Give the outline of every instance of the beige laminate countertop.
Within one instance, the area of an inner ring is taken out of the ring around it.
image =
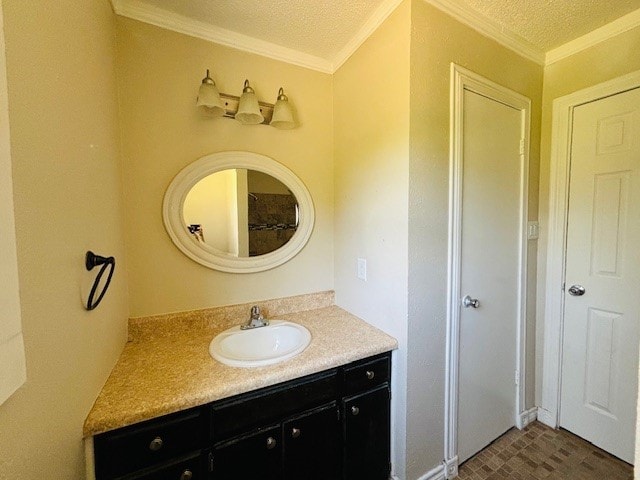
[[[238,322],[178,322],[172,330],[165,327],[135,337],[127,343],[116,365],[97,399],[84,424],[84,437],[90,436],[153,418],[322,371],[397,348],[397,341],[369,324],[336,306],[322,308],[277,316],[278,319],[293,321],[308,328],[312,336],[310,346],[296,357],[278,364],[256,368],[236,368],[226,366],[212,359],[208,352],[209,344],[214,336]]]

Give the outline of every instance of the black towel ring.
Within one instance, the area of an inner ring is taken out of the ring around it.
[[[97,255],[90,251],[87,251],[86,255],[85,264],[88,271],[92,270],[96,266],[103,265],[97,276],[91,289],[87,303],[85,308],[90,311],[96,308],[103,298],[110,284],[115,268],[115,257],[104,257]],[[94,300],[97,288],[104,273],[109,266],[111,266],[106,282],[101,292],[95,301]]]

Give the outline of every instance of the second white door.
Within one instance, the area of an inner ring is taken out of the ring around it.
[[[566,281],[560,423],[564,427],[628,462],[633,463],[635,437],[640,309],[639,305],[640,289],[640,88],[575,107],[574,111],[571,156],[570,188],[566,256]]]

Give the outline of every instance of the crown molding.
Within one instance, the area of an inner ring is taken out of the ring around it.
[[[330,60],[305,53],[199,21],[147,4],[139,0],[111,0],[113,9],[116,14],[194,37],[299,66],[324,73],[334,74],[391,14],[403,0],[384,0],[350,41]],[[524,57],[541,65],[548,65],[600,43],[627,31],[640,26],[640,8],[595,30],[545,53],[533,44],[504,27],[499,23],[454,0],[423,0],[453,17],[457,20]]]
[[[355,35],[349,41],[336,55],[333,60],[333,72],[337,71],[392,13],[403,0],[384,0],[381,4],[368,19]]]
[[[595,45],[627,31],[640,26],[640,8],[611,22],[586,34],[547,52],[546,57],[545,65],[549,65]]]
[[[423,0],[450,15],[462,23],[466,25],[526,58],[541,65],[545,65],[545,53],[540,49],[520,36],[510,31],[499,23],[480,14],[471,8],[459,3],[455,0]]]
[[[186,17],[145,3],[138,0],[112,0],[113,9],[116,14],[194,37],[209,41],[240,50],[318,71],[324,73],[333,73],[332,62],[325,59],[225,29]]]

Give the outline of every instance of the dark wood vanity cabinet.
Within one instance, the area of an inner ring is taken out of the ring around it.
[[[248,393],[96,436],[95,443],[96,480],[388,480],[390,471],[390,352],[341,367]]]
[[[340,480],[340,427],[337,405],[333,403],[286,420],[278,425],[261,429],[215,445],[212,452],[210,475],[210,480],[256,479],[273,480],[303,480]]]

